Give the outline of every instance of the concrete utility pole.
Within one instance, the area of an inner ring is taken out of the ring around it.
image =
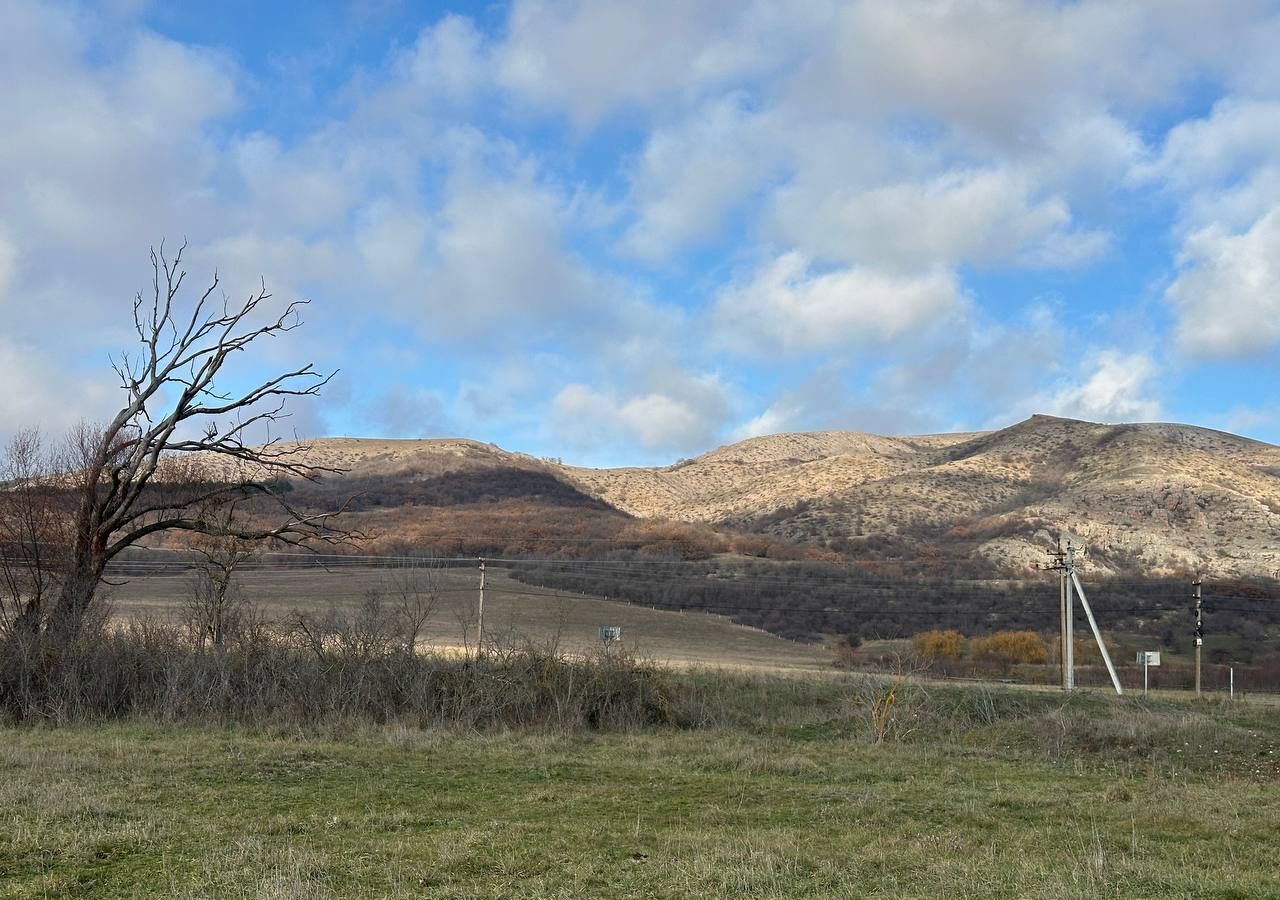
[[[1065,624],[1064,637],[1066,668],[1066,680],[1065,689],[1069,691],[1074,689],[1075,685],[1074,673],[1074,607],[1073,588],[1071,576],[1074,572],[1075,560],[1075,551],[1074,544],[1069,540],[1066,552],[1063,575],[1065,584]]]
[[[1202,620],[1202,582],[1198,577],[1193,583],[1195,606],[1196,622],[1194,635],[1195,653],[1195,692],[1197,696],[1201,696],[1201,670],[1203,635]]]
[[[1069,542],[1067,551],[1063,551],[1060,540],[1057,548],[1051,555],[1054,561],[1051,568],[1060,572],[1060,643],[1061,686],[1064,691],[1074,690],[1073,631],[1073,602],[1070,572],[1074,564],[1074,547]]]
[[[1069,539],[1065,552],[1060,547],[1054,555],[1055,563],[1054,567],[1062,572],[1061,604],[1062,628],[1063,689],[1069,691],[1074,689],[1074,593],[1078,595],[1117,694],[1123,694],[1123,689],[1088,602],[1086,594],[1076,571],[1075,560],[1076,547]]]
[[[1067,629],[1068,607],[1067,580],[1061,554],[1059,550],[1057,568],[1061,569],[1060,578],[1060,652],[1061,686],[1064,691],[1070,690],[1069,677]]]
[[[479,562],[480,577],[478,607],[477,650],[477,658],[482,654],[483,641],[484,611],[485,572],[486,568],[484,559],[480,557]]]

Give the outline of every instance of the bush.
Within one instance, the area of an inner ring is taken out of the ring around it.
[[[178,628],[138,624],[62,653],[35,646],[7,657],[0,666],[0,721],[69,723],[133,719],[191,724],[238,724],[269,727],[329,728],[397,722],[417,727],[440,726],[470,730],[528,727],[562,730],[636,728],[667,724],[672,718],[673,684],[660,668],[614,651],[576,658],[533,646],[493,649],[471,658],[416,654],[400,648],[383,653],[353,653],[348,645],[304,646],[281,636],[237,644],[222,651],[196,647]]]
[[[1095,639],[1090,635],[1083,637],[1076,637],[1073,641],[1073,655],[1076,665],[1103,665],[1102,656]],[[1119,659],[1117,646],[1104,636],[1104,640],[1108,653],[1114,662]]]
[[[1033,631],[1003,631],[981,638],[976,638],[971,641],[971,654],[974,659],[995,661],[1004,665],[1021,664],[1045,664],[1048,659],[1048,646],[1043,637]]]
[[[959,659],[961,655],[963,642],[963,636],[956,630],[948,629],[946,630],[930,630],[915,635],[912,640],[913,651],[919,656],[935,659],[945,659],[952,660]]]

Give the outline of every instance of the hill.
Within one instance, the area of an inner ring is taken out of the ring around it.
[[[568,469],[565,474],[583,489],[625,511],[755,530],[783,539],[821,543],[857,557],[939,556],[958,559],[975,556],[1020,570],[1042,562],[1060,532],[1073,536],[1088,546],[1091,566],[1102,573],[1183,573],[1274,576],[1280,567],[1280,448],[1222,432],[1176,424],[1106,425],[1035,415],[1009,428],[989,433],[894,438],[854,433],[786,434],[750,439],[662,469]]]
[[[344,438],[316,440],[306,451],[309,462],[348,470],[345,475],[298,489],[312,503],[341,492],[358,495],[352,510],[375,525],[384,538],[420,543],[435,534],[499,532],[505,542],[527,528],[546,540],[561,533],[570,544],[635,545],[675,539],[681,522],[697,530],[682,533],[708,553],[731,549],[763,556],[762,546],[823,548],[849,558],[905,565],[941,561],[1022,570],[1041,564],[1060,533],[1085,543],[1090,567],[1100,574],[1275,576],[1280,572],[1280,447],[1217,431],[1179,424],[1106,425],[1037,415],[1019,424],[994,432],[896,437],[844,432],[771,435],[739,442],[666,467],[598,469],[566,465],[464,439],[387,441]],[[764,535],[769,541],[745,541],[741,533]]]

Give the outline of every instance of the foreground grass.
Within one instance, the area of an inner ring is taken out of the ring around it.
[[[1191,897],[1234,898],[1280,896],[1276,860],[1280,854],[1280,731],[1273,714],[1257,709],[1083,698],[1064,710],[1058,699],[954,690],[929,697],[930,708],[965,709],[964,728],[944,729],[939,715],[915,728],[906,695],[899,724],[877,744],[856,712],[789,716],[777,724],[612,734],[472,733],[387,727],[337,737],[138,724],[0,729],[0,897],[243,897],[280,898],[691,897]]]

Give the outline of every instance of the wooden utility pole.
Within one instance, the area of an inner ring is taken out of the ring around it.
[[[1201,670],[1203,637],[1202,620],[1202,581],[1198,578],[1193,582],[1196,622],[1194,635],[1195,655],[1195,692],[1197,696],[1201,696]]]

